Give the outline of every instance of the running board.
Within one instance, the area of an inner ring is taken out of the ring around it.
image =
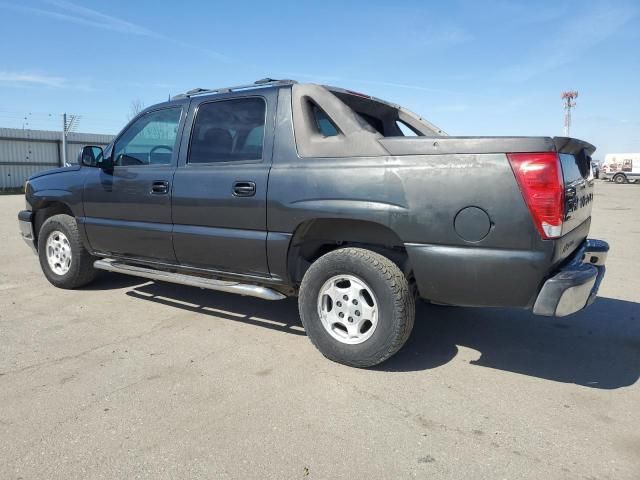
[[[237,282],[212,279],[198,276],[170,272],[123,263],[115,260],[102,259],[94,261],[94,268],[119,273],[160,281],[167,282],[213,290],[255,297],[267,300],[278,300],[286,298],[285,295],[272,289],[260,286],[248,284],[242,284]]]

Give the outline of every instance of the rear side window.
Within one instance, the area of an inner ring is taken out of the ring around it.
[[[201,104],[198,109],[191,136],[188,158],[188,163],[208,163],[262,159],[262,154],[265,125],[265,102],[261,97],[246,98],[220,101]]]
[[[314,103],[312,106],[312,111],[316,126],[318,130],[323,136],[328,137],[334,136],[338,135],[338,129],[332,121],[324,111],[316,105]]]

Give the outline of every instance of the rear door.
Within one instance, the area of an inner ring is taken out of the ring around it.
[[[239,96],[235,94],[192,99],[180,153],[179,165],[176,171],[173,184],[173,243],[178,262],[185,265],[231,272],[262,275],[268,275],[266,248],[266,206],[267,184],[271,160],[277,89]]]
[[[91,168],[86,177],[83,196],[85,216],[83,220],[88,238],[93,249],[98,252],[167,261],[176,261],[172,245],[171,188],[178,157],[179,135],[185,119],[188,102],[165,106],[142,114],[125,128],[105,154],[113,159],[114,169],[108,172],[100,168]]]

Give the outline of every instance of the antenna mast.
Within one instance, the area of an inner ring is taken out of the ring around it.
[[[62,116],[63,120],[62,143],[62,154],[61,158],[62,166],[67,166],[67,138],[68,134],[74,130],[78,125],[81,115],[67,115],[65,112]]]
[[[570,91],[572,90],[562,92],[561,97],[563,101],[563,106],[565,111],[564,120],[564,134],[566,137],[570,137],[571,117],[571,109],[576,106],[575,100],[578,96],[578,91]]]

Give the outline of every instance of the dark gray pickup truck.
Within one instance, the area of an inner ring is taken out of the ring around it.
[[[399,106],[366,95],[334,87],[266,79],[250,85],[217,89],[197,89],[142,111],[107,148],[84,147],[75,166],[48,171],[31,177],[26,185],[26,209],[18,214],[21,233],[37,252],[44,274],[54,286],[73,289],[88,284],[99,269],[271,300],[298,295],[300,316],[309,338],[328,359],[364,368],[382,362],[400,349],[412,332],[416,297],[446,305],[516,307],[547,316],[569,315],[592,303],[604,274],[608,244],[588,238],[593,196],[592,145],[572,138],[526,137],[451,137],[429,122]]]

